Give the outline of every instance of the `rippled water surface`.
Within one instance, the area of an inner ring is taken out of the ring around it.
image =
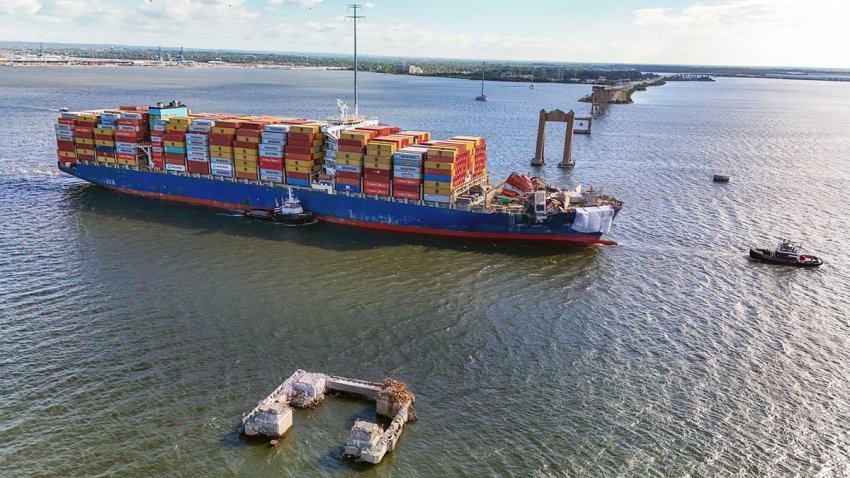
[[[611,232],[618,247],[557,250],[444,241],[360,231],[327,224],[294,229],[246,221],[230,212],[127,196],[95,188],[56,171],[52,127],[58,106],[81,109],[179,98],[195,110],[324,117],[333,112],[333,100],[349,94],[350,72],[188,69],[0,68],[0,475],[99,476],[453,476],[850,476],[850,309],[848,269],[850,182],[850,84],[725,78],[713,83],[673,83],[636,94],[636,105],[616,106],[594,124],[592,137],[576,137],[574,170],[556,169],[564,127],[549,126],[548,164],[536,173],[554,182],[601,186],[627,203]],[[490,103],[473,102],[479,84],[469,81],[362,74],[361,108],[386,122],[436,135],[469,134],[486,136],[493,177],[530,169],[538,111],[558,107],[586,113],[590,107],[576,102],[588,86],[487,84]],[[375,414],[368,401],[331,400],[315,411],[296,411],[294,429],[278,449],[243,440],[237,432],[241,417],[297,367],[373,380],[391,376],[410,382],[420,420],[407,428],[398,448],[375,468],[340,462],[341,447],[355,418]],[[800,240],[827,262],[818,270],[793,270],[747,262],[746,248],[785,236]],[[711,183],[713,173],[731,174],[730,184]]]

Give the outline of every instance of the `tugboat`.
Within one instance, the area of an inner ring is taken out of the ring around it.
[[[801,267],[817,267],[822,265],[823,261],[817,257],[812,255],[806,255],[801,253],[799,244],[794,243],[787,239],[782,239],[775,250],[771,250],[759,248],[751,248],[749,254],[751,259],[768,263]]]
[[[276,207],[271,211],[258,209],[245,211],[244,216],[248,218],[262,220],[290,225],[306,225],[315,223],[317,221],[314,214],[309,212],[304,211],[299,200],[293,195],[291,189],[287,187],[288,195],[282,205],[278,205],[276,200]]]

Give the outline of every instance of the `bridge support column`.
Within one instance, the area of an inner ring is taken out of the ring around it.
[[[545,149],[545,130],[547,121],[565,122],[567,125],[565,136],[564,149],[563,157],[559,167],[570,167],[574,165],[572,158],[572,140],[574,132],[574,127],[575,115],[573,111],[566,113],[558,109],[548,112],[541,110],[540,113],[535,156],[531,164],[535,166],[545,165],[545,159],[544,155]]]

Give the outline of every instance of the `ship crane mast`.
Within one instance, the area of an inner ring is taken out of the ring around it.
[[[357,23],[366,17],[362,15],[358,15],[358,10],[363,10],[363,4],[353,4],[349,4],[348,8],[352,10],[352,14],[345,17],[352,20],[353,25],[354,41],[354,115],[359,116],[359,102],[357,90],[357,73],[358,69],[357,56]]]

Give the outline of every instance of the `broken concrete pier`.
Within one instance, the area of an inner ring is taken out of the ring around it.
[[[322,402],[327,392],[338,392],[357,395],[376,400],[377,415],[392,419],[386,430],[377,423],[357,419],[345,445],[344,458],[373,463],[379,463],[386,453],[394,450],[406,423],[416,419],[413,409],[414,396],[404,382],[388,379],[383,382],[372,382],[336,376],[297,370],[241,420],[244,435],[280,438],[293,426],[293,408],[314,408]]]

